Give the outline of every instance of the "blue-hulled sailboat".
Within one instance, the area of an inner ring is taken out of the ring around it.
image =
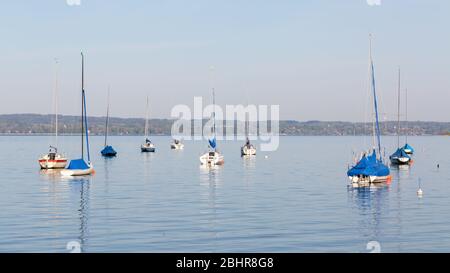
[[[110,91],[108,87],[108,96],[107,113],[105,127],[105,134],[104,147],[102,151],[101,152],[102,156],[107,157],[114,157],[118,154],[117,153],[111,145],[108,145],[107,138],[108,138],[109,124],[109,118],[110,100]]]
[[[84,56],[81,52],[82,62],[82,93],[81,124],[81,158],[79,159],[71,160],[68,167],[60,172],[64,176],[81,176],[93,174],[95,172],[92,164],[90,160],[89,138],[88,133],[87,113],[86,106],[86,99],[84,87]],[[85,161],[84,154],[84,143],[85,139],[86,141],[87,162]]]
[[[370,155],[366,154],[363,154],[360,160],[352,168],[348,170],[347,175],[352,183],[358,185],[362,185],[367,184],[388,182],[391,180],[390,171],[388,167],[383,163],[381,149],[381,135],[379,122],[378,107],[376,92],[374,65],[372,56],[371,43],[370,39],[370,77],[371,87],[373,95],[374,106],[375,112],[375,130],[374,134],[376,135],[377,143],[377,149],[373,149],[373,151]]]
[[[409,165],[411,162],[411,158],[401,146],[400,148],[400,105],[401,97],[400,93],[401,87],[401,72],[399,68],[398,73],[398,107],[397,134],[397,150],[389,157],[392,165]]]

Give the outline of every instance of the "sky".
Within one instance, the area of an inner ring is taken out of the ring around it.
[[[297,120],[366,121],[371,101],[368,95],[368,71],[369,33],[373,34],[373,52],[381,112],[384,119],[395,119],[397,110],[397,69],[402,68],[402,90],[408,88],[409,120],[449,121],[450,83],[450,0],[382,0],[380,5],[369,5],[367,0],[131,0],[81,0],[80,5],[68,5],[78,0],[0,1],[0,114],[23,113],[52,114],[52,95],[55,78],[55,57],[59,63],[60,100],[59,107],[61,114],[80,115],[80,51],[86,55],[86,89],[89,116],[105,116],[107,89],[111,86],[111,115],[119,117],[141,117],[145,115],[146,96],[150,96],[150,117],[155,118],[169,118],[172,107],[178,104],[193,105],[194,96],[203,96],[206,104],[211,101],[211,86],[215,87],[217,105],[235,104],[280,105],[280,118]]]

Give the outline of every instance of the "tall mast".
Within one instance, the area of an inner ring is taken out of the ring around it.
[[[406,143],[408,143],[408,129],[407,131],[408,127],[408,89],[405,89],[405,106],[406,110],[405,117],[406,121],[405,123],[406,131],[405,135],[406,139]]]
[[[110,86],[108,86],[107,104],[107,112],[105,128],[105,136],[104,145],[106,148],[107,144],[108,130],[109,120],[109,116],[110,100]]]
[[[210,66],[210,72],[212,92],[213,100],[213,131],[214,139],[216,136],[216,125],[215,108],[215,96],[214,79],[214,66]]]
[[[373,78],[372,77],[372,34],[370,34],[369,37],[369,79]],[[374,113],[371,113],[372,127],[372,143],[374,148],[376,144],[376,137],[375,120],[373,117]],[[369,84],[369,92],[372,92],[371,88],[372,88],[371,81]],[[374,111],[375,113],[375,108]]]
[[[397,134],[398,148],[400,148],[400,99],[401,81],[401,71],[399,67],[398,72],[398,112],[397,129]]]
[[[215,111],[215,90],[213,86],[212,90],[213,96],[213,132],[215,138],[216,136],[216,126]]]
[[[81,113],[81,144],[82,150],[81,148],[82,159],[84,159],[84,102],[85,104],[84,99],[84,57],[83,52],[81,52],[82,62],[82,94]]]
[[[148,124],[149,108],[149,99],[147,95],[146,111],[146,115],[145,130],[145,137],[148,138],[148,128],[149,130],[148,126],[149,128]]]
[[[370,57],[371,77],[371,82],[374,100],[375,116],[376,128],[376,134],[378,147],[379,157],[380,155],[380,160],[382,159],[381,148],[380,128],[379,124],[378,105],[376,93],[376,87],[373,58],[372,57],[372,48],[371,44],[372,40],[372,36],[370,34]]]
[[[59,147],[58,146],[58,59],[55,59],[55,85],[54,98],[55,122],[55,148]]]

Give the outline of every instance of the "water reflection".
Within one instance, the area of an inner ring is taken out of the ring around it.
[[[381,184],[379,185],[374,185],[369,187],[349,188],[349,199],[356,207],[359,212],[358,231],[362,237],[368,242],[373,240],[378,241],[384,232],[383,225],[384,214],[388,214],[388,199],[390,188],[388,184]]]
[[[80,244],[81,252],[86,252],[86,246],[88,242],[88,235],[89,229],[88,231],[89,208],[89,199],[90,185],[92,177],[80,177],[78,178],[74,178],[70,179],[69,183],[71,195],[71,199],[78,200],[78,209],[77,207],[79,222],[80,222],[79,229],[79,234],[78,241]]]
[[[242,156],[244,168],[247,170],[254,170],[256,167],[256,157],[254,156],[253,156],[246,155]]]
[[[39,173],[41,177],[42,178],[49,181],[54,182],[58,182],[62,181],[61,171],[64,169],[40,169]]]
[[[207,205],[206,209],[204,211],[200,212],[207,217],[206,219],[214,246],[214,249],[217,249],[217,245],[219,240],[218,235],[218,231],[219,221],[217,215],[217,205],[216,200],[217,190],[221,185],[223,180],[222,173],[222,166],[200,166],[200,186],[205,190],[201,190],[201,201],[205,200]]]

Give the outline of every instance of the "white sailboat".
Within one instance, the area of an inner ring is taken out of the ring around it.
[[[256,148],[254,145],[250,143],[249,134],[249,123],[246,115],[245,127],[246,141],[245,145],[241,147],[241,156],[252,156],[256,155]]]
[[[214,106],[213,113],[213,138],[209,140],[209,149],[211,150],[205,153],[199,158],[202,166],[210,166],[223,165],[224,163],[224,156],[217,150],[216,131],[215,110],[215,92],[213,87],[213,108]]]
[[[184,149],[184,145],[180,140],[176,139],[174,139],[174,140],[171,144],[171,149],[176,150],[180,150]]]
[[[66,167],[68,159],[62,154],[58,152],[58,95],[58,62],[56,59],[55,63],[56,69],[55,81],[54,98],[55,123],[55,140],[53,145],[50,145],[48,153],[41,156],[38,161],[41,169],[62,169]]]
[[[84,87],[84,56],[81,52],[82,62],[82,97],[81,120],[81,158],[79,159],[71,160],[69,166],[65,169],[60,172],[64,176],[80,176],[89,175],[95,173],[93,166],[90,160],[90,156],[89,139],[87,119],[86,100],[85,92]],[[86,138],[87,163],[84,159],[84,142]]]
[[[154,144],[150,141],[149,136],[149,126],[148,122],[149,110],[149,100],[147,96],[146,118],[145,125],[145,141],[141,146],[141,152],[155,152],[156,148]]]

